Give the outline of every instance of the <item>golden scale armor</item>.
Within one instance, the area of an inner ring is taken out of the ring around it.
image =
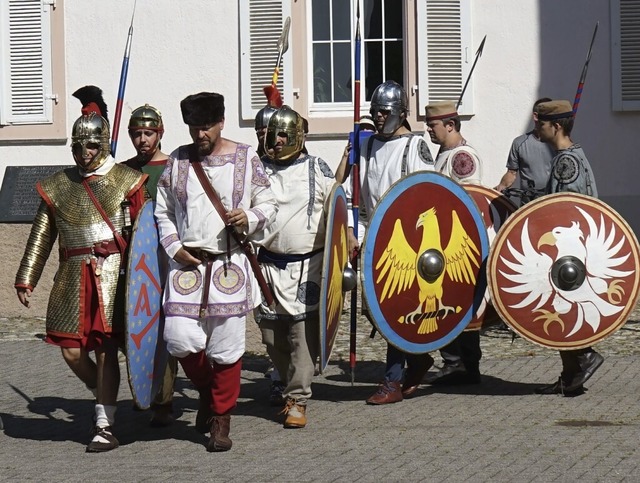
[[[44,200],[39,207],[16,279],[16,285],[35,287],[57,236],[60,250],[90,247],[100,241],[113,241],[113,233],[93,204],[82,184],[78,169],[74,167],[58,172],[38,184],[38,190]],[[82,266],[91,262],[101,300],[101,313],[107,332],[111,329],[121,257],[119,253],[114,253],[104,259],[101,269],[96,270],[98,258],[90,254],[81,254],[68,257],[61,256],[59,266],[49,300],[47,311],[47,331],[63,335],[80,335],[80,297],[83,284],[81,278]],[[93,178],[89,182],[90,187],[116,229],[120,232],[125,224],[125,215],[121,205],[128,195],[141,186],[145,175],[117,164],[106,175]]]

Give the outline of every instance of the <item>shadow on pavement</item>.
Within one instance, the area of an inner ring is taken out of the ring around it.
[[[19,416],[7,413],[0,414],[4,427],[4,433],[11,438],[26,439],[37,441],[70,441],[85,445],[91,440],[95,401],[87,399],[70,399],[48,396],[31,399],[16,386],[9,386],[25,400],[27,409],[34,417]],[[167,428],[153,428],[149,426],[151,411],[142,411],[135,409],[132,399],[124,399],[117,402],[116,422],[113,431],[122,446],[138,441],[151,441],[167,439],[177,439],[205,444],[207,439],[196,431],[188,421],[177,420]],[[179,378],[176,382],[176,394],[174,398],[174,411],[176,418],[193,406],[197,407],[198,401],[185,395],[184,390],[185,384],[189,386],[190,382]]]

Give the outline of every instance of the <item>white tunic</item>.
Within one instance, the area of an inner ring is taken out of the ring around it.
[[[313,255],[301,260],[288,262],[284,268],[279,268],[273,263],[262,263],[264,273],[273,290],[277,302],[275,313],[262,306],[259,317],[271,319],[297,320],[305,318],[307,314],[318,310],[326,224],[324,206],[335,183],[334,175],[330,167],[322,159],[304,154],[289,165],[282,165],[265,160],[265,168],[279,207],[275,222],[265,229],[263,238],[256,241],[275,256],[280,255]]]
[[[363,235],[362,227],[366,227],[366,215],[371,215],[376,205],[392,184],[398,181],[405,175],[420,171],[434,171],[434,164],[428,146],[423,138],[412,134],[408,134],[387,139],[373,137],[370,153],[368,147],[370,137],[362,141],[360,148],[360,156],[359,171],[361,195],[360,200],[361,222],[357,235],[361,239]],[[347,196],[351,200],[352,186],[351,176],[344,185]],[[348,210],[349,227],[353,227],[354,221],[352,211]],[[403,174],[403,159],[407,169]]]
[[[170,271],[164,294],[164,309],[166,317],[177,316],[198,318],[203,284],[208,282],[210,286],[206,316],[235,316],[244,314],[257,306],[261,299],[258,285],[245,254],[239,249],[231,237],[227,236],[225,225],[206,194],[189,161],[188,146],[182,146],[172,153],[158,184],[157,206],[155,211],[161,243],[170,257]],[[226,210],[238,208],[245,210],[249,221],[248,236],[265,228],[275,219],[277,205],[261,162],[252,147],[238,143],[235,154],[208,156],[201,160],[205,173]],[[211,280],[204,281],[205,265],[193,266],[182,266],[172,259],[182,246],[202,249],[219,256],[213,263]],[[227,239],[231,242],[231,258],[227,259]]]
[[[440,151],[436,159],[435,170],[440,173],[444,174],[459,183],[483,184],[482,165],[477,151],[471,146],[467,144],[463,144],[454,148]]]

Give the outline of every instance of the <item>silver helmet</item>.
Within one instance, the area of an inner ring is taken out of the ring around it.
[[[303,119],[298,113],[288,106],[284,105],[273,114],[269,120],[265,142],[265,149],[269,158],[279,161],[286,161],[295,159],[303,149],[305,136]],[[277,142],[277,137],[282,133],[286,133],[287,140],[278,153],[275,150]]]
[[[375,89],[371,99],[370,112],[375,122],[379,111],[389,111],[384,126],[379,132],[384,135],[391,135],[401,126],[407,113],[408,105],[408,100],[406,92],[403,87],[393,80],[387,80],[381,84]]]
[[[255,118],[254,127],[256,131],[267,128],[269,121],[272,116],[278,109],[277,109],[268,105],[259,110]]]
[[[89,172],[95,171],[103,165],[110,155],[110,127],[107,120],[93,112],[78,118],[75,122],[72,129],[71,144],[72,152],[81,156],[85,156],[89,144],[97,145],[99,150],[98,154],[94,158],[88,166],[83,167],[84,171]]]

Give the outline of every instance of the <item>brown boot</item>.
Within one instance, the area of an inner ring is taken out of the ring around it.
[[[399,402],[403,400],[403,396],[401,390],[401,384],[398,382],[391,382],[386,380],[379,385],[377,390],[366,402],[367,404],[374,405],[379,405]]]
[[[153,414],[149,423],[151,427],[165,427],[171,425],[175,420],[173,414],[171,405],[158,405],[153,408]]]
[[[232,446],[232,442],[229,437],[230,427],[230,415],[225,415],[223,416],[213,416],[211,419],[211,432],[210,439],[207,446],[207,451],[212,452],[221,452],[230,450]]]
[[[414,395],[428,370],[432,367],[434,360],[429,354],[427,354],[422,365],[418,367],[408,367],[405,376],[405,380],[402,386],[402,393],[404,399],[409,398]]]
[[[195,423],[196,430],[201,433],[207,433],[210,429],[210,421],[213,415],[211,409],[212,400],[210,388],[199,390],[199,406]]]
[[[306,405],[298,404],[295,399],[289,398],[286,403],[285,407],[280,414],[285,414],[286,418],[284,424],[284,428],[304,428],[307,422],[306,413]]]

